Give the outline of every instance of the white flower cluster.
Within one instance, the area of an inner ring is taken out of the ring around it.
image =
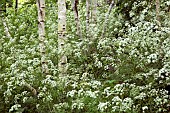
[[[91,87],[95,89],[101,87],[101,82],[96,80],[93,80],[90,82],[91,84],[90,83]]]
[[[122,112],[123,111],[125,112],[131,110],[132,109],[133,101],[131,98],[128,97],[124,99],[120,108]]]
[[[141,93],[137,96],[136,95],[135,99],[140,99],[141,100],[145,98],[147,96],[146,93],[143,92]]]
[[[41,98],[46,95],[45,94],[44,92],[40,92],[37,97],[38,97],[39,100]]]
[[[23,99],[23,103],[25,103],[28,99],[28,97],[24,97]]]
[[[45,96],[42,100],[45,102],[51,102],[53,100],[52,95],[48,94],[49,95]]]
[[[168,99],[165,95],[164,99],[163,97],[157,97],[154,99],[154,103],[155,102],[157,106],[162,105],[168,102]]]
[[[52,80],[52,76],[51,75],[47,75],[46,78],[47,79],[42,80],[43,85],[44,84],[48,84],[52,86],[50,87],[56,87],[57,86],[57,82],[54,80]]]
[[[100,102],[98,105],[98,110],[100,110],[102,112],[108,108],[109,102],[104,102],[106,103]]]
[[[12,95],[11,90],[12,92],[12,89],[8,89],[4,92],[4,96],[11,96]]]
[[[78,97],[79,97],[83,96],[85,91],[83,89],[79,89],[81,90],[78,90]]]
[[[114,86],[114,94],[118,94],[123,95],[124,85],[126,84],[122,83],[124,84],[118,84]]]
[[[89,73],[85,72],[81,75],[83,76],[79,79],[84,80],[88,80],[88,77]]]
[[[39,58],[34,58],[33,61],[33,66],[38,66],[39,65],[41,61],[40,62]]]
[[[121,100],[119,96],[115,96],[112,100],[112,104],[118,106],[122,103],[122,98]]]
[[[128,45],[130,41],[130,40],[131,39],[127,38],[123,40],[120,40],[119,45],[119,46],[123,46],[124,47]]]
[[[12,106],[9,110],[9,112],[17,111],[20,107],[21,109],[21,105],[20,104],[16,104]]]
[[[57,110],[56,111],[61,109],[64,108],[68,108],[69,107],[68,103],[64,102],[62,103],[54,104],[53,107],[53,109]]]
[[[144,111],[148,109],[148,106],[143,106],[145,107],[142,107],[143,112]]]
[[[94,65],[95,64],[98,68],[101,68],[103,65],[101,61],[95,61]]]
[[[93,98],[97,98],[97,95],[99,91],[94,91],[93,93],[90,89],[90,91],[86,91],[85,95],[90,97]]]
[[[104,95],[105,93],[107,97],[111,95],[112,95],[112,91],[111,90],[110,91],[111,87],[106,87],[104,90]]]
[[[84,103],[79,100],[75,100],[74,102],[73,100],[72,109],[78,108],[76,109],[83,109],[84,105]]]
[[[152,89],[151,91],[150,89],[149,95],[153,96],[158,94],[159,93],[156,89]]]
[[[120,111],[126,112],[131,110],[133,105],[134,104],[132,99],[128,97],[122,100],[122,99],[117,96],[113,98],[112,101],[112,106],[113,104],[112,110],[113,112]]]
[[[159,70],[159,77],[164,78],[166,76],[168,76],[168,70],[167,70],[164,68],[163,68]],[[162,76],[163,73],[165,73],[165,76]]]
[[[152,54],[147,57],[148,61],[148,63],[154,63],[158,60],[158,56],[155,52],[154,54]]]
[[[78,92],[76,90],[72,90],[68,92],[67,93],[67,97],[70,97],[68,96],[73,97],[74,97],[74,95]]]

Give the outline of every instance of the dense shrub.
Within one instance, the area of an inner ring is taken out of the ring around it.
[[[91,25],[90,30],[89,37],[86,37],[85,24],[85,6],[81,3],[79,12],[80,16],[81,27],[83,34],[83,39],[81,39],[75,34],[76,30],[74,22],[73,12],[68,9],[67,18],[68,39],[65,50],[69,63],[67,76],[66,76],[59,80],[57,66],[58,63],[57,58],[58,55],[57,50],[57,7],[54,3],[47,1],[46,30],[46,38],[48,65],[50,72],[46,77],[41,74],[41,70],[39,48],[39,44],[37,30],[37,16],[35,4],[31,5],[25,5],[19,9],[17,14],[14,14],[13,10],[8,9],[7,22],[13,39],[6,38],[2,22],[0,24],[0,59],[1,64],[0,69],[0,112],[4,113],[8,112],[29,113],[43,113],[47,112],[56,113],[94,113],[98,112],[105,113],[139,113],[143,112],[150,113],[158,113],[169,112],[170,106],[169,98],[167,94],[166,87],[169,82],[170,68],[170,33],[168,11],[167,7],[170,5],[168,1],[162,1],[160,14],[161,20],[160,24],[156,21],[155,6],[143,0],[138,3],[130,1],[129,19],[122,9],[128,7],[126,3],[118,4],[113,8],[108,21],[107,28],[103,38],[102,36],[103,24],[107,7],[98,7],[98,16],[97,25]],[[26,84],[27,83],[37,91],[35,95]],[[140,13],[136,12],[138,9]]]

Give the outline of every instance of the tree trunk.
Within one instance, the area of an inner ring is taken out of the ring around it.
[[[66,0],[58,0],[58,56],[59,54],[58,59],[59,59],[58,64],[59,76],[61,77],[65,75],[66,75],[67,69],[67,58],[64,52],[64,48],[66,39]]]
[[[38,25],[39,33],[39,37],[40,45],[39,43],[40,48],[41,58],[42,72],[43,74],[47,75],[48,73],[48,68],[46,58],[45,47],[46,49],[45,44],[45,0],[37,0],[38,15]]]
[[[165,39],[163,38],[165,37],[159,37],[159,41],[158,45],[159,47],[158,51],[159,55],[159,62],[162,62],[163,57],[164,59],[164,53],[165,55],[163,48],[163,43]],[[159,15],[160,11],[160,1],[158,0],[156,0],[156,4],[155,2],[156,6],[156,20],[158,21],[156,21],[159,27],[162,25],[161,24],[161,20]],[[159,29],[160,29],[161,28],[159,28]]]
[[[92,0],[92,23],[96,24],[97,22],[97,0]]]
[[[97,0],[86,0],[86,33],[87,37],[93,37],[93,35],[91,31],[93,31],[93,28],[94,27],[95,27],[96,23],[97,25]],[[90,27],[90,25],[92,28],[88,28]],[[93,24],[94,26],[91,26]]]
[[[89,31],[89,26],[90,12],[90,0],[86,0],[86,33],[88,37]]]
[[[159,26],[161,25],[160,22],[160,15],[159,17],[160,9],[160,1],[158,0],[156,0],[156,19]]]
[[[8,39],[9,37],[10,41],[12,38],[10,33],[9,30],[7,22],[6,13],[6,1],[4,1],[6,0],[2,1],[2,4],[0,8],[0,14],[2,21],[5,33]]]
[[[156,19],[159,21],[160,20],[159,15],[160,4],[159,0],[156,0]]]
[[[18,0],[16,0],[15,3],[15,12],[17,12],[18,6]]]
[[[103,24],[102,37],[103,39],[104,35],[106,28],[106,24],[107,26],[109,16],[114,5],[114,0],[113,0],[110,5],[108,11],[106,15],[104,24]]]
[[[9,37],[10,41],[12,38],[10,33],[9,30],[8,26],[6,20],[7,22],[7,18],[6,17],[2,17],[2,22],[4,27],[5,33],[8,39]]]
[[[72,2],[72,7],[74,12],[74,16],[77,29],[77,33],[76,34],[81,38],[82,38],[82,34],[80,24],[78,12],[78,0],[71,0]]]

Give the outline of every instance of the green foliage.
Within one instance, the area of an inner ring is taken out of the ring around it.
[[[158,113],[169,112],[169,106],[170,104],[167,93],[163,88],[169,83],[170,67],[170,28],[168,13],[169,2],[165,1],[161,1],[161,10],[160,14],[161,20],[161,27],[157,22],[155,14],[155,6],[146,0],[140,1],[138,3],[132,0],[119,3],[113,9],[109,17],[104,37],[101,37],[107,7],[98,7],[98,12],[97,25],[90,24],[88,38],[86,32],[86,25],[85,6],[84,2],[80,3],[79,13],[82,32],[84,38],[80,39],[76,34],[76,27],[74,21],[74,15],[72,10],[67,10],[67,34],[68,39],[64,53],[65,52],[68,58],[68,75],[59,80],[57,66],[58,62],[57,39],[57,4],[55,4],[51,1],[46,1],[46,52],[50,74],[46,76],[41,75],[41,70],[37,22],[37,9],[36,5],[24,4],[18,11],[16,15],[12,9],[8,9],[6,22],[7,21],[12,39],[8,38],[5,34],[2,20],[0,23],[0,86],[0,113],[14,112],[23,113],[94,113],[139,113],[143,112],[150,113]],[[27,83],[37,90],[37,95],[34,95],[30,89],[23,84]],[[127,12],[122,9],[128,9],[128,14],[129,18],[126,17]]]

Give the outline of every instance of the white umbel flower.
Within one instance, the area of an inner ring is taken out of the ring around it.
[[[98,109],[102,112],[107,109],[107,108],[109,104],[109,102],[104,103],[100,102],[98,106]]]

